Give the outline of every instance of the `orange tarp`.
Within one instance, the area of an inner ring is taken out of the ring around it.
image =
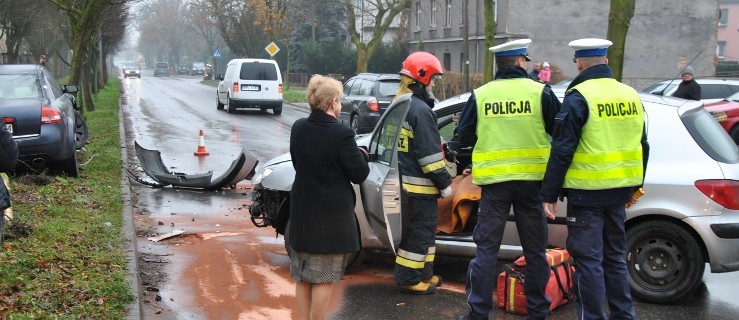
[[[464,228],[476,204],[481,199],[481,188],[473,184],[471,175],[461,175],[454,178],[452,182],[452,196],[438,199],[438,218],[437,233],[449,233],[461,232]]]

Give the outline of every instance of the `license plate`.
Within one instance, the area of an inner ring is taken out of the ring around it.
[[[8,131],[12,134],[13,134],[13,125],[9,123],[6,123],[5,125]]]
[[[242,88],[243,91],[258,91],[260,90],[260,86],[256,85],[243,85]]]

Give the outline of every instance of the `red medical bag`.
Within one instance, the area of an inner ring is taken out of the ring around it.
[[[546,252],[547,259],[551,267],[549,280],[547,284],[545,292],[551,301],[550,310],[553,310],[559,306],[566,303],[574,298],[572,291],[573,282],[572,277],[572,273],[574,266],[569,254],[565,249],[553,249]],[[499,308],[503,308],[508,312],[527,315],[526,302],[526,297],[524,293],[524,272],[526,265],[526,259],[522,256],[512,263],[506,266],[506,270],[500,273],[497,282],[497,304]]]

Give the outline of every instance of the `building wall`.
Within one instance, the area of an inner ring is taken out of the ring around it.
[[[717,41],[721,41],[725,42],[724,53],[723,57],[719,56],[718,61],[739,61],[739,0],[721,0],[719,5],[721,10],[725,9],[727,14],[725,18],[726,20],[726,24],[718,23],[718,30]]]
[[[639,90],[658,80],[671,79],[679,72],[678,66],[684,65],[702,51],[692,64],[697,76],[710,76],[714,74],[719,0],[651,0],[647,1],[636,1],[635,13],[627,37],[623,81]],[[533,42],[529,48],[529,54],[534,61],[546,61],[561,68],[566,78],[573,78],[579,73],[572,62],[573,52],[567,45],[572,40],[588,37],[606,38],[610,0],[558,0],[540,1],[500,0],[496,3],[497,20],[496,44],[519,38],[531,38]],[[415,27],[416,14],[412,11],[410,19],[410,50],[416,50],[422,41],[423,50],[432,52],[444,63],[444,54],[450,54],[452,61],[450,71],[460,72],[462,45],[461,19],[462,1],[452,0],[454,22],[448,31],[438,25],[434,28],[428,24],[431,0],[413,0],[411,10],[415,11],[416,3],[420,3],[423,13],[419,28]],[[469,0],[469,19],[470,73],[482,73],[486,48],[484,44],[484,9],[482,0]],[[446,0],[435,0],[443,5]]]

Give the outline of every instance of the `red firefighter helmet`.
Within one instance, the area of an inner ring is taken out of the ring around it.
[[[429,85],[434,76],[443,74],[443,68],[437,57],[430,53],[422,51],[418,51],[410,54],[404,61],[400,73],[409,77],[425,85]]]

